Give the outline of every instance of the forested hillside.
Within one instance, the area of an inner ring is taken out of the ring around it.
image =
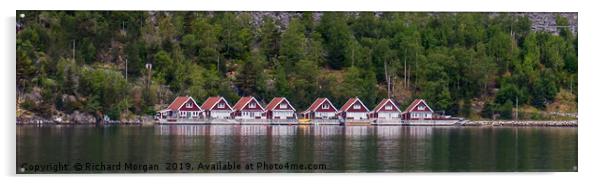
[[[556,16],[559,34],[531,31],[531,22],[527,17],[504,14],[491,15],[486,13],[323,13],[318,17],[309,12],[295,14],[285,24],[266,15],[257,25],[249,12],[153,12],[113,11],[109,12],[69,11],[17,11],[17,117],[37,116],[47,118],[79,112],[91,115],[99,119],[106,115],[112,119],[128,119],[140,115],[152,115],[179,95],[190,95],[200,103],[210,96],[221,95],[233,103],[242,96],[252,95],[265,104],[277,95],[287,97],[298,110],[303,110],[318,97],[328,97],[339,107],[347,98],[357,96],[370,108],[388,95],[387,87],[391,89],[390,96],[404,107],[415,98],[425,98],[434,109],[453,115],[489,119],[495,114],[506,120],[512,118],[512,109],[517,103],[521,108],[521,117],[527,119],[544,119],[538,114],[526,114],[536,112],[577,112],[577,36],[566,28],[567,18]]]

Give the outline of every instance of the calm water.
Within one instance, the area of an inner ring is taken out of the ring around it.
[[[151,172],[335,172],[404,172],[491,171],[577,171],[577,128],[541,127],[469,127],[383,126],[379,127],[367,126],[247,126],[235,125],[213,126],[180,125],[176,126],[107,126],[103,127],[89,126],[17,126],[16,132],[17,172],[31,173],[34,165],[66,164],[70,167],[61,170],[36,173],[78,173],[105,172],[109,173],[142,172],[143,164],[147,164],[148,170],[155,163],[159,167],[159,171],[147,170]],[[199,163],[223,165],[227,162],[241,164],[241,170],[207,170],[199,167]],[[72,165],[77,164],[105,164],[105,170],[77,171]],[[262,170],[246,170],[245,165],[265,162],[281,168]],[[312,165],[312,170],[301,170],[297,168],[284,168],[286,163],[291,167],[295,164]],[[106,170],[107,164],[120,164],[121,170]],[[131,166],[126,170],[124,166],[128,162],[140,167],[133,170]]]

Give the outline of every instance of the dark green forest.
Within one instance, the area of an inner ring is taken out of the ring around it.
[[[577,112],[577,36],[565,27],[559,27],[559,34],[531,30],[531,21],[527,17],[501,13],[495,16],[487,13],[416,13],[324,12],[318,19],[313,12],[291,13],[291,19],[285,22],[267,16],[257,19],[252,12],[146,12],[124,11],[17,11],[16,58],[17,116],[34,115],[45,117],[77,111],[100,117],[107,116],[115,120],[126,119],[140,115],[152,115],[158,110],[166,107],[176,96],[189,95],[201,103],[209,96],[222,95],[232,104],[242,96],[252,95],[265,104],[278,95],[287,97],[298,110],[304,110],[318,97],[328,97],[339,107],[349,98],[357,96],[371,109],[383,98],[392,97],[404,108],[415,98],[425,98],[433,109],[452,115],[480,119],[491,119],[495,114],[503,119],[511,119],[514,106],[519,105],[522,119],[545,119],[539,115],[526,113],[553,111]],[[566,18],[557,15],[556,24],[560,26],[569,24]]]

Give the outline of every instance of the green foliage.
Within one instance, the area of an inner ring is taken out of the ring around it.
[[[445,81],[429,81],[424,84],[424,89],[423,93],[419,96],[424,99],[428,99],[431,107],[432,108],[436,110],[445,110],[449,109],[453,101],[450,94],[449,90]]]
[[[277,56],[280,51],[281,51],[280,47],[281,43],[280,38],[280,31],[277,26],[274,20],[270,16],[266,16],[260,30],[259,41],[261,43],[261,47],[262,51],[266,54],[268,61]],[[292,32],[297,29],[290,28],[285,32]],[[294,25],[292,21],[289,26]],[[302,30],[301,29],[302,33],[306,30]],[[286,37],[291,37],[290,35]],[[282,40],[287,40],[283,38]],[[292,19],[295,20],[297,19]]]
[[[252,95],[265,102],[276,96],[285,96],[301,111],[319,97],[330,97],[338,106],[351,97],[360,97],[369,108],[388,95],[400,102],[407,102],[415,98],[424,98],[435,110],[464,116],[477,115],[490,118],[497,114],[508,119],[508,102],[532,106],[542,110],[557,101],[555,97],[561,92],[575,97],[563,102],[578,100],[578,38],[568,28],[562,27],[559,35],[531,31],[531,22],[527,16],[514,16],[507,14],[493,16],[483,13],[432,14],[428,13],[370,13],[325,12],[318,20],[310,11],[291,18],[288,24],[266,15],[258,23],[252,12],[172,12],[24,11],[28,17],[16,20],[24,26],[16,34],[16,82],[18,94],[34,93],[34,89],[41,89],[42,103],[23,102],[21,107],[48,116],[59,110],[67,112],[78,110],[91,113],[100,118],[105,115],[118,120],[127,110],[139,114],[153,114],[157,107],[165,107],[175,96],[190,95],[201,102],[208,96],[222,95],[232,102],[241,96]],[[473,111],[471,105],[486,103],[481,113]],[[557,16],[557,25],[566,26],[569,20]],[[386,93],[388,79],[393,84],[394,92]],[[63,97],[74,97],[78,101],[63,102]],[[152,69],[145,68],[147,63],[152,65]]]
[[[499,104],[502,104],[508,101],[514,102],[517,101],[521,104],[525,103],[527,99],[526,94],[523,89],[521,89],[514,84],[510,83],[504,83],[499,91],[496,96],[495,102]]]
[[[287,77],[284,69],[282,68],[284,67],[277,66],[276,70],[275,79],[275,91],[274,96],[278,96],[287,97],[291,94],[290,89],[289,80],[288,82]]]
[[[93,104],[94,106],[89,107],[91,112],[99,111],[102,113],[115,113],[116,109],[122,110],[124,109],[117,106],[124,98],[127,94],[127,83],[124,77],[121,73],[110,70],[102,69],[96,69],[84,68],[82,71],[82,76],[80,81],[82,85],[80,91],[85,95],[92,97],[87,103]],[[118,113],[109,116],[113,119],[119,119]]]
[[[347,66],[345,60],[345,51],[347,46],[349,42],[352,37],[352,33],[350,29],[345,20],[347,16],[345,14],[341,13],[328,12],[323,15],[320,20],[320,23],[318,27],[318,31],[322,36],[324,40],[325,46],[327,53],[327,58],[328,66],[334,69],[340,69]]]
[[[265,84],[265,79],[263,71],[266,62],[264,58],[255,52],[254,54],[247,59],[243,61],[242,65],[237,72],[238,74],[235,83],[240,91],[242,96],[259,96],[264,95],[266,89]]]
[[[509,100],[504,103],[504,104],[499,107],[500,118],[503,119],[512,119],[513,117],[513,103]]]
[[[542,76],[535,81],[533,89],[533,98],[531,104],[539,108],[544,109],[547,104],[551,103],[554,99],[559,90],[558,89],[555,82],[554,77],[554,73],[549,70],[547,70],[543,72]]]
[[[296,65],[296,72],[293,78],[292,83],[292,90],[291,103],[295,103],[296,107],[306,107],[314,101],[313,98],[307,98],[310,97],[316,97],[317,93],[319,87],[317,83],[318,79],[319,69],[314,61],[306,60],[300,60]],[[322,88],[327,88],[326,86]]]
[[[304,57],[306,45],[306,39],[304,33],[305,29],[301,23],[298,19],[292,19],[287,30],[282,34],[282,42],[281,47],[279,52],[280,56],[280,61],[284,62],[286,66],[293,66],[292,64],[296,63]]]
[[[17,90],[28,90],[31,84],[30,80],[35,72],[35,69],[30,55],[31,55],[33,48],[32,44],[28,41],[17,40],[17,57],[16,72],[16,76]]]

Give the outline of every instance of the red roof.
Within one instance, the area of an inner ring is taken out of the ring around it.
[[[233,109],[236,110],[242,110],[247,104],[253,100],[257,102],[257,101],[254,97],[250,96],[245,96],[247,97],[243,97],[234,105]],[[262,109],[264,108],[258,103],[258,106]]]
[[[179,97],[178,97],[169,105],[167,109],[172,110],[176,110],[189,99],[187,98],[189,97],[181,96]]]
[[[403,111],[406,112],[410,112],[415,107],[422,102],[432,113],[434,111],[427,105],[425,100],[423,99],[416,99]]]
[[[359,101],[362,106],[367,110],[368,110],[368,109],[359,98],[355,97],[354,98],[350,98],[341,108],[340,111],[343,112],[347,111],[351,106],[352,105],[357,101]]]
[[[322,104],[322,102],[325,102],[323,101],[327,99],[325,98],[319,98],[315,100],[306,111],[307,112],[311,111],[315,111],[318,107],[318,106]]]
[[[271,110],[275,108],[284,98],[282,97],[276,97],[274,98],[270,101],[266,107],[266,110]]]
[[[318,108],[319,108],[320,105],[327,101],[328,102],[329,102],[332,107],[336,110],[332,104],[328,99],[329,98],[319,98],[315,100],[305,112],[309,112],[314,111]]]
[[[179,110],[182,105],[188,101],[188,100],[192,98],[189,96],[179,96],[169,105],[167,109],[172,110]]]
[[[276,108],[282,101],[286,101],[292,109],[294,110],[295,109],[291,106],[290,106],[290,102],[283,97],[276,97],[274,98],[270,101],[266,107],[266,110],[272,110]]]
[[[204,110],[209,110],[213,108],[223,97],[219,96],[213,96],[215,97],[210,97],[201,105],[201,109]],[[228,106],[229,108],[229,105]]]
[[[391,102],[391,103],[396,110],[397,108],[397,111],[401,111],[400,110],[391,99],[383,99],[378,105],[374,108],[374,112],[377,112],[385,106],[387,102]]]

